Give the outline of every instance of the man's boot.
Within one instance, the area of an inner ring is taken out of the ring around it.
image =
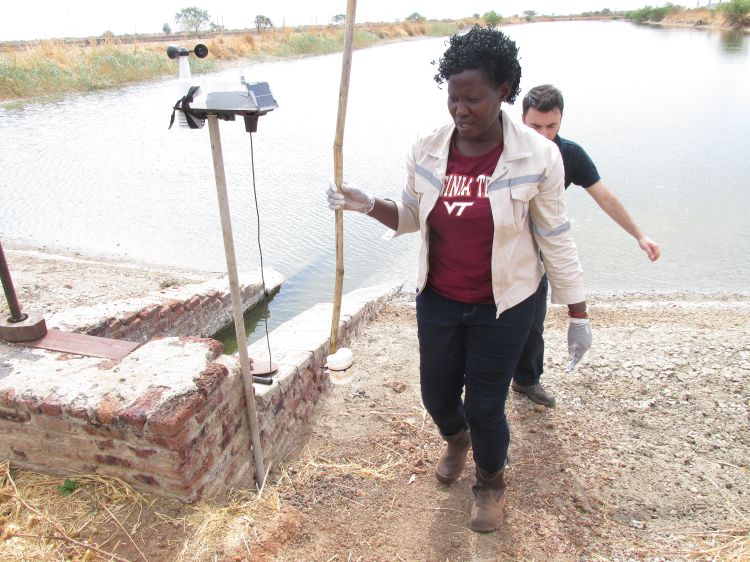
[[[518,384],[514,379],[511,386],[514,391],[524,394],[531,400],[536,403],[552,408],[556,406],[554,394],[543,386],[541,383],[526,386]]]
[[[476,532],[493,532],[504,524],[505,492],[505,486],[503,470],[493,473],[486,472],[476,466],[476,483],[473,487],[475,498],[469,525],[470,529]]]
[[[441,455],[436,467],[435,472],[437,480],[442,483],[448,485],[452,483],[458,479],[463,471],[471,444],[470,436],[468,430],[464,430],[450,437],[443,436],[447,444]]]

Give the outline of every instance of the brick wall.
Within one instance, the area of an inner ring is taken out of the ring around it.
[[[222,351],[222,346],[213,340],[169,338],[155,343],[163,345],[194,346],[196,353],[206,353],[205,369],[194,378],[191,391],[168,397],[169,389],[165,386],[153,386],[131,401],[123,400],[113,392],[101,398],[94,408],[77,407],[74,401],[62,401],[54,395],[43,397],[28,393],[20,394],[8,387],[0,393],[0,457],[10,459],[13,464],[51,473],[68,474],[72,471],[116,476],[142,490],[191,501],[208,493],[217,494],[227,486],[248,483],[251,472],[249,434],[243,394],[236,389],[239,379],[229,376],[226,366],[214,361]]]
[[[116,339],[137,342],[145,342],[155,337],[172,336],[191,336],[210,337],[223,327],[233,322],[232,305],[227,276],[202,283],[170,288],[141,297],[121,300],[88,307],[81,307],[52,315],[46,319],[47,327]],[[259,271],[240,275],[239,283],[243,311],[253,307],[263,298],[262,281]],[[270,293],[276,292],[284,281],[283,276],[272,268],[265,268],[266,289]]]
[[[115,362],[16,346],[4,355],[0,380],[0,456],[15,465],[62,475],[78,472],[115,476],[143,491],[190,501],[225,493],[232,487],[252,487],[254,476],[250,431],[237,356],[222,355],[222,344],[208,338],[170,337],[149,341],[120,362]],[[315,306],[269,334],[273,360],[280,366],[272,386],[254,385],[259,428],[266,466],[276,467],[300,442],[304,427],[329,384],[324,365],[328,349],[331,304]],[[345,345],[378,311],[383,300],[389,297],[395,289],[383,287],[352,292],[343,299],[340,329],[340,346]],[[251,356],[260,359],[267,342],[261,341],[249,348]]]

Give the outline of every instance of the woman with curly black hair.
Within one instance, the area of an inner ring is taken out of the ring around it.
[[[440,84],[447,82],[448,109],[453,121],[418,139],[408,156],[406,184],[400,202],[378,198],[347,185],[340,192],[328,190],[328,206],[368,214],[399,234],[420,231],[422,240],[419,257],[417,312],[422,400],[447,444],[434,470],[438,481],[449,486],[461,476],[470,448],[476,464],[475,498],[469,525],[473,531],[488,532],[501,527],[504,517],[504,477],[510,434],[504,408],[510,382],[533,320],[535,292],[546,289],[540,282],[545,268],[552,288],[552,303],[567,304],[571,318],[567,338],[573,366],[591,345],[591,332],[586,314],[581,271],[565,208],[563,164],[557,146],[532,130],[512,121],[500,106],[516,101],[521,73],[516,44],[499,30],[475,26],[468,34],[452,36],[434,78]]]

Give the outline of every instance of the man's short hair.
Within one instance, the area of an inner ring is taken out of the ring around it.
[[[546,112],[554,110],[555,108],[559,109],[561,114],[563,113],[564,103],[562,94],[557,88],[550,84],[544,84],[530,89],[523,99],[522,104],[523,116],[527,113],[531,107],[541,112]]]

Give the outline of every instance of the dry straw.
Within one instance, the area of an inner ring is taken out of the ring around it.
[[[76,474],[68,483],[76,483],[68,488],[69,495],[62,496],[60,478],[22,470],[12,470],[6,461],[0,468],[0,558],[18,560],[85,559],[125,560],[107,548],[104,543],[131,541],[136,550],[141,549],[131,535],[138,529],[142,510],[150,506],[145,497],[117,478],[105,479],[95,475]],[[114,535],[98,546],[82,538],[90,527],[99,529],[112,526],[113,521],[124,535],[117,541],[112,541]],[[129,520],[130,532],[125,528],[123,522]]]
[[[692,535],[699,548],[692,555],[700,558],[736,562],[750,560],[750,517],[739,509],[730,499],[727,493],[714,481],[710,478],[706,477],[722,497],[728,510],[739,522],[729,528],[717,531],[706,531],[686,534]],[[739,469],[746,474],[749,470],[745,467],[733,467]]]
[[[117,478],[105,478],[90,474],[76,474],[69,477],[69,495],[61,495],[64,478],[11,468],[8,463],[0,464],[0,560],[126,560],[119,553],[126,545],[134,560],[158,559],[153,552],[149,553],[139,537],[163,532],[164,522],[174,529],[174,538],[183,544],[174,561],[210,560],[218,550],[250,553],[252,545],[257,543],[262,529],[272,526],[282,515],[283,498],[299,497],[315,483],[327,482],[335,487],[345,487],[341,482],[350,478],[388,480],[393,479],[405,461],[401,456],[386,450],[370,459],[355,459],[336,456],[336,450],[303,450],[294,464],[297,468],[293,472],[283,469],[267,482],[263,490],[234,490],[223,500],[201,502],[193,506],[184,505],[184,516],[172,517],[161,512],[161,501],[138,492]],[[161,525],[161,530],[146,528],[145,519]],[[97,536],[97,545],[92,542],[91,536]]]
[[[679,553],[691,559],[717,561],[737,562],[750,560],[750,517],[735,505],[727,494],[713,479],[705,475],[703,476],[712,484],[724,501],[726,509],[731,515],[727,520],[730,524],[717,525],[718,530],[704,530],[688,531],[683,529],[663,528],[659,530],[659,534],[668,534],[673,537],[684,537],[694,546],[689,549],[685,549]],[[746,467],[742,467],[726,463],[720,464],[738,469],[747,474],[750,470]]]
[[[267,525],[279,514],[281,506],[280,496],[274,487],[268,485],[260,496],[255,490],[236,490],[231,492],[226,502],[222,504],[211,502],[200,502],[194,506],[193,513],[186,518],[185,523],[189,533],[175,562],[184,562],[207,559],[220,547],[226,549],[245,548],[249,549],[248,542],[255,542],[257,537],[256,528],[260,521]]]

